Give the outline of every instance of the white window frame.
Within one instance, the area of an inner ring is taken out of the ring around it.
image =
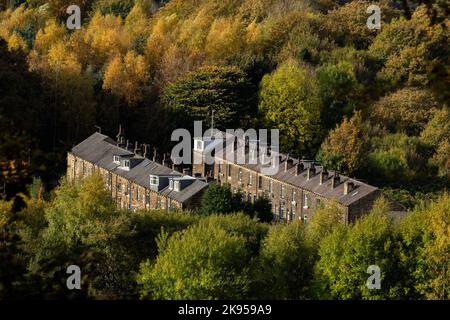
[[[181,186],[180,181],[176,180],[175,182],[174,180],[174,190],[178,192],[180,191]]]
[[[150,185],[157,186],[159,185],[159,177],[155,176],[150,176]],[[153,182],[156,181],[156,183]]]
[[[307,209],[308,207],[309,209],[308,201],[309,203],[309,199],[307,193],[304,192],[303,197],[303,208]]]

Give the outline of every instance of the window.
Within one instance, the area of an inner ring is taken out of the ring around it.
[[[122,185],[119,181],[119,183],[117,183],[117,190],[118,192],[122,192]]]
[[[124,163],[124,167],[130,168],[130,161],[129,160],[125,160]]]
[[[305,192],[304,194],[304,198],[303,205],[304,208],[308,208],[309,207],[308,204],[308,199],[309,201],[308,196]]]
[[[150,176],[150,184],[153,185],[157,185],[159,184],[159,180],[157,176]]]
[[[169,189],[172,190],[174,189],[174,183],[173,179],[170,179],[169,182]]]
[[[321,199],[317,198],[316,201],[316,207],[322,207],[322,203]]]
[[[258,189],[262,189],[263,187],[263,181],[262,176],[258,176]]]
[[[256,153],[257,153],[256,149],[251,148],[253,149],[250,150],[250,154],[251,160],[256,160]]]
[[[283,185],[281,185],[281,198],[284,198],[285,196],[285,186]]]
[[[242,182],[243,174],[242,169],[239,169],[239,181]]]
[[[305,214],[303,217],[304,223],[306,224],[308,220],[308,215]]]
[[[202,138],[199,138],[194,140],[194,150],[201,151],[203,151],[204,145],[202,140],[198,140]]]
[[[135,191],[135,200],[138,201],[139,201],[139,190],[137,186],[135,189],[136,193]]]
[[[116,163],[120,164],[120,156],[114,155],[113,157],[113,161]]]
[[[176,191],[180,191],[180,181],[174,181],[174,190]]]
[[[159,195],[158,194],[157,199],[156,208],[159,209],[161,208],[161,199]]]
[[[272,193],[273,189],[273,181],[271,180],[269,180],[269,193]]]
[[[249,180],[248,184],[251,186],[252,186],[253,180],[253,175],[251,174],[249,174]]]
[[[228,164],[228,174],[227,172],[229,178],[230,176],[231,178],[232,173],[232,169],[231,164]]]
[[[222,173],[222,165],[220,162],[218,165],[218,172],[219,174]]]

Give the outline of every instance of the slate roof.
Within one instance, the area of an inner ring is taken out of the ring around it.
[[[296,170],[296,164],[302,161],[300,160],[289,157],[293,162],[293,166],[286,171],[285,170],[286,154],[280,154],[282,158],[279,164],[279,169],[277,173],[268,177],[296,186],[320,196],[329,199],[334,199],[345,206],[349,206],[359,200],[379,190],[377,187],[369,185],[356,179],[350,178],[339,173],[340,183],[332,189],[331,184],[332,178],[336,175],[335,171],[327,169],[328,177],[321,186],[320,181],[320,174],[324,167],[322,166],[315,165],[316,173],[307,181],[307,169],[308,165],[306,164],[303,171],[299,175],[295,176]],[[354,184],[353,190],[346,195],[344,195],[344,183],[348,181]],[[259,172],[261,169],[261,165],[259,164],[244,164],[243,167]]]
[[[99,133],[95,133],[74,147],[72,149],[72,154],[95,165],[114,173],[145,188],[150,189],[150,175],[167,176],[173,176],[182,177],[183,174],[146,158],[135,156],[133,152],[127,150],[117,146],[115,141],[105,135]],[[191,184],[178,192],[171,190],[167,187],[159,191],[159,193],[179,202],[183,203],[200,191],[209,185],[201,180],[197,180]],[[128,156],[138,159],[138,163],[129,170],[120,169],[118,164],[113,162],[113,155]]]

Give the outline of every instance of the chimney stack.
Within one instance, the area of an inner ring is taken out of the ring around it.
[[[295,176],[301,175],[300,174],[304,169],[304,165],[303,163],[299,161],[296,165],[296,169]]]
[[[316,171],[315,167],[313,163],[311,163],[309,167],[307,169],[307,180],[309,180],[315,175]]]
[[[188,168],[183,168],[182,173],[183,171],[183,175],[190,175],[190,169]]]
[[[353,190],[354,190],[355,186],[355,184],[354,183],[350,181],[346,181],[344,184],[344,195],[346,195]]]
[[[320,180],[319,184],[322,185],[328,178],[328,173],[325,167],[324,166],[320,174]]]
[[[143,147],[143,157],[146,158],[148,154],[148,144],[144,144],[142,145]]]
[[[129,138],[128,140],[127,138],[126,143],[125,149],[130,151],[131,149],[131,143],[129,142]]]
[[[167,166],[168,165],[168,161],[166,159],[166,155],[164,152],[162,162],[161,164],[164,166]]]
[[[134,153],[136,155],[141,155],[141,148],[139,146],[137,141],[135,142]]]
[[[289,156],[289,154],[287,154],[285,164],[285,172],[289,170],[289,169],[293,167],[293,158],[292,160]]]
[[[123,132],[122,127],[123,126],[119,125],[119,131],[117,135],[116,134],[117,142],[118,145],[121,144],[123,136]]]
[[[335,174],[332,179],[331,188],[334,189],[339,185],[340,181],[339,173],[337,172],[335,172]]]
[[[152,158],[153,162],[155,162],[157,161],[157,151],[155,147],[153,149],[153,160]]]

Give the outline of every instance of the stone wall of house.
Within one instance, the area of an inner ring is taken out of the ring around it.
[[[202,164],[193,165],[193,175],[203,175],[205,171],[211,172],[211,177],[216,181],[222,184],[228,184],[231,188],[233,192],[242,192],[245,200],[253,203],[257,198],[263,196],[268,198],[271,202],[275,220],[288,221],[299,219],[306,221],[311,218],[317,206],[325,205],[331,201],[313,193],[282,181],[277,180],[231,162],[231,164],[225,160],[217,160],[215,164],[210,168]],[[342,210],[346,213],[346,207]]]

